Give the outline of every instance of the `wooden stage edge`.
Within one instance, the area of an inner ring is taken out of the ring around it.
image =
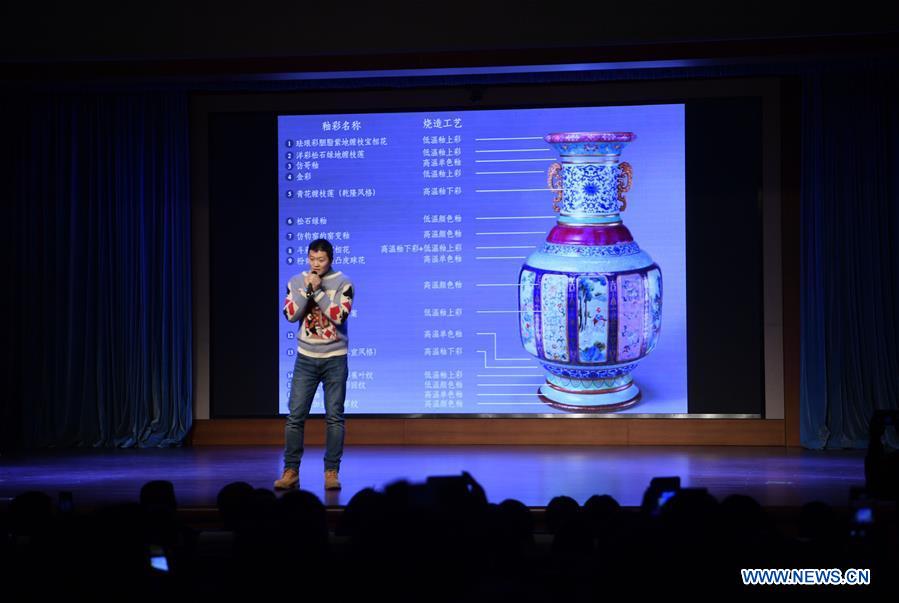
[[[536,418],[498,419],[376,419],[347,417],[345,445],[667,445],[787,446],[784,420],[764,419],[543,419]],[[213,419],[209,420],[195,420],[186,444],[190,446],[234,445],[283,445],[286,419]],[[304,443],[311,445],[324,445],[324,418],[307,419]]]

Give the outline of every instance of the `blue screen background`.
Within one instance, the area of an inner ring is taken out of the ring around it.
[[[325,237],[335,246],[333,269],[342,271],[355,283],[354,307],[348,323],[350,352],[345,412],[372,414],[567,414],[543,404],[535,394],[544,377],[538,363],[521,346],[518,327],[517,275],[526,257],[542,243],[555,221],[545,170],[559,157],[541,138],[552,131],[632,131],[638,136],[621,154],[634,168],[634,181],[622,219],[638,243],[662,268],[664,284],[662,332],[657,347],[632,374],[644,394],[639,404],[618,414],[687,413],[684,104],[663,105],[326,115],[285,115],[278,118],[279,243],[278,248],[279,282],[273,292],[273,320],[279,320],[279,410],[287,413],[290,377],[295,359],[297,323],[288,323],[280,313],[288,280],[308,267],[305,259],[309,241]],[[321,385],[313,401],[312,413],[324,412]]]

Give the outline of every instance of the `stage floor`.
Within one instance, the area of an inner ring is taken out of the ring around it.
[[[836,507],[846,507],[850,486],[864,486],[864,450],[812,451],[796,448],[768,447],[650,446],[351,446],[346,447],[340,474],[343,490],[335,493],[323,491],[323,446],[307,446],[301,469],[301,487],[318,495],[330,507],[344,507],[355,493],[366,487],[380,488],[399,479],[421,482],[430,475],[457,475],[465,469],[483,486],[491,503],[515,498],[530,507],[543,507],[556,495],[568,495],[583,504],[592,494],[609,494],[623,506],[639,506],[646,487],[653,476],[680,476],[684,487],[704,487],[720,500],[731,494],[748,494],[767,507],[797,507],[812,501],[821,501]],[[280,476],[282,448],[263,446],[211,446],[169,449],[66,449],[0,456],[0,505],[5,507],[15,495],[28,490],[41,490],[56,498],[58,491],[73,491],[76,506],[83,508],[138,500],[140,487],[149,480],[166,479],[174,484],[179,507],[214,508],[217,492],[230,481],[245,481],[256,487],[272,489],[272,481]]]

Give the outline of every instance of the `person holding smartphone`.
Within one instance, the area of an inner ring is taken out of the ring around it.
[[[347,321],[351,313],[354,295],[353,284],[344,273],[332,270],[333,250],[331,243],[324,239],[317,239],[309,244],[308,251],[309,271],[292,277],[288,284],[282,312],[289,322],[300,322],[298,344],[289,399],[289,411],[285,431],[284,467],[282,476],[274,482],[275,489],[290,489],[299,487],[299,467],[303,452],[304,428],[318,384],[323,382],[324,388],[326,423],[326,449],[324,457],[325,478],[324,483],[326,491],[340,489],[339,475],[340,463],[343,453],[345,430],[344,406],[348,373],[348,338]]]

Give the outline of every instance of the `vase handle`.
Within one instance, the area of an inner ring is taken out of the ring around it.
[[[627,201],[624,194],[630,190],[633,180],[633,172],[632,167],[628,162],[623,162],[619,164],[620,171],[618,185],[618,191],[619,211],[624,211],[627,206]]]
[[[557,162],[553,162],[549,167],[547,175],[547,184],[550,189],[555,191],[553,199],[553,208],[556,213],[560,212],[560,208],[559,203],[563,200],[562,179],[562,165]]]

